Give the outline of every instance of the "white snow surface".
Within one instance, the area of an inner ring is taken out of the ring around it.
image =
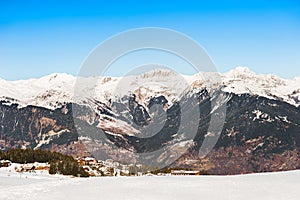
[[[296,106],[300,106],[300,77],[292,79],[283,79],[274,75],[266,75],[256,74],[245,67],[238,67],[226,73],[222,74],[215,72],[202,72],[191,76],[181,75],[171,71],[161,70],[155,70],[139,75],[134,75],[123,77],[95,77],[81,78],[66,74],[52,74],[41,78],[15,81],[7,81],[0,78],[0,100],[6,100],[7,104],[18,103],[20,107],[31,105],[39,106],[54,109],[68,102],[79,102],[91,98],[107,103],[110,99],[119,98],[126,94],[135,93],[139,102],[147,102],[152,97],[159,95],[164,95],[171,103],[190,86],[194,90],[198,91],[205,88],[209,91],[213,91],[217,88],[222,87],[224,91],[237,94],[242,94],[246,93],[283,101]]]
[[[161,176],[125,177],[108,177],[86,178],[72,178],[64,176],[46,175],[47,176],[31,175],[24,175],[15,174],[4,171],[0,171],[0,200],[64,200],[68,199],[77,200],[87,199],[91,200],[95,199],[126,200],[151,200],[155,199],[162,200],[194,200],[198,199],[221,200],[254,200],[277,200],[281,199],[286,200],[298,200],[300,195],[300,170],[294,171],[257,174],[230,176]]]

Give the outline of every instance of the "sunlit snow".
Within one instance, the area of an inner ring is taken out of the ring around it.
[[[281,199],[288,200],[298,200],[300,195],[300,171],[281,172],[232,176],[161,176],[125,177],[109,177],[87,178],[74,178],[63,176],[40,174],[21,174],[0,170],[0,200],[53,200],[64,200],[68,199],[73,200],[86,199],[91,200],[95,199],[126,200],[160,199],[165,200],[183,199],[196,200],[202,199],[217,200],[234,200],[232,199],[241,200],[258,200],[256,199],[269,200]]]

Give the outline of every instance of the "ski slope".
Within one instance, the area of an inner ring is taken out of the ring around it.
[[[1,171],[0,174],[0,199],[3,200],[63,200],[101,199],[118,200],[122,199],[127,200],[159,199],[168,200],[180,199],[197,200],[201,199],[218,200],[235,200],[247,199],[252,200],[262,199],[279,200],[277,199],[290,200],[298,200],[300,196],[300,170],[296,171],[234,176],[195,176],[191,177],[177,176],[171,176],[159,177],[155,176],[133,177],[109,177],[87,178],[73,178],[61,176],[56,176],[33,174],[23,174],[21,178],[19,174]]]

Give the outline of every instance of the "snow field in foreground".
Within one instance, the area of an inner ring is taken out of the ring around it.
[[[62,176],[55,176],[34,174],[24,174],[20,177],[18,173],[9,173],[4,171],[0,171],[0,200],[30,200],[54,200],[101,199],[108,199],[112,200],[117,199],[131,200],[154,199],[172,200],[177,199],[210,199],[222,200],[243,199],[265,199],[276,200],[280,199],[287,200],[293,199],[298,200],[300,196],[300,170],[296,171],[234,176],[194,176],[188,177],[184,176],[146,177],[109,177],[87,178],[73,178]]]

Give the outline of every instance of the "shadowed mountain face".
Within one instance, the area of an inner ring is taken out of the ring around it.
[[[241,95],[232,95],[231,99],[227,103],[227,113],[225,122],[222,133],[213,150],[203,159],[197,158],[197,152],[199,147],[195,147],[193,152],[185,155],[190,158],[187,162],[182,158],[173,164],[173,166],[189,167],[198,169],[202,168],[213,174],[235,174],[259,172],[299,169],[300,165],[300,127],[299,123],[300,117],[299,113],[300,109],[283,102],[272,100],[257,96],[253,96],[245,94]],[[195,140],[200,145],[207,126],[205,123],[203,127],[199,126],[199,131]]]
[[[137,101],[135,95],[123,97],[120,101],[105,103],[94,100],[88,105],[81,105],[68,103],[54,110],[35,106],[30,106],[19,108],[17,104],[10,104],[4,101],[0,102],[0,149],[21,148],[38,148],[54,150],[73,155],[87,155],[91,154],[99,158],[111,158],[117,160],[121,157],[130,162],[137,162],[136,158],[129,155],[125,150],[137,153],[151,153],[168,146],[173,150],[164,160],[159,156],[152,158],[157,162],[164,162],[173,167],[180,167],[205,170],[212,174],[233,174],[283,170],[300,169],[300,109],[280,100],[272,100],[255,95],[245,94],[223,93],[227,100],[222,103],[226,105],[226,118],[221,134],[212,151],[204,157],[199,158],[199,150],[205,138],[216,137],[214,133],[208,131],[212,115],[218,112],[218,108],[211,108],[211,97],[205,89],[197,93],[190,93],[183,96],[176,102],[171,104],[162,94],[152,98],[146,103]],[[185,149],[174,163],[171,156],[179,151],[184,145]],[[114,145],[119,150],[110,150],[108,145]],[[189,114],[186,118],[181,116]]]
[[[0,148],[3,150],[14,148],[29,148],[33,149],[37,148],[48,149],[59,151],[73,155],[79,153],[87,154],[85,148],[77,142],[78,140],[78,135],[73,122],[72,109],[71,104],[67,104],[59,109],[53,110],[41,107],[31,106],[20,108],[19,109],[17,104],[7,105],[5,101],[0,101],[0,108],[1,117],[0,122],[1,126],[0,135]]]

